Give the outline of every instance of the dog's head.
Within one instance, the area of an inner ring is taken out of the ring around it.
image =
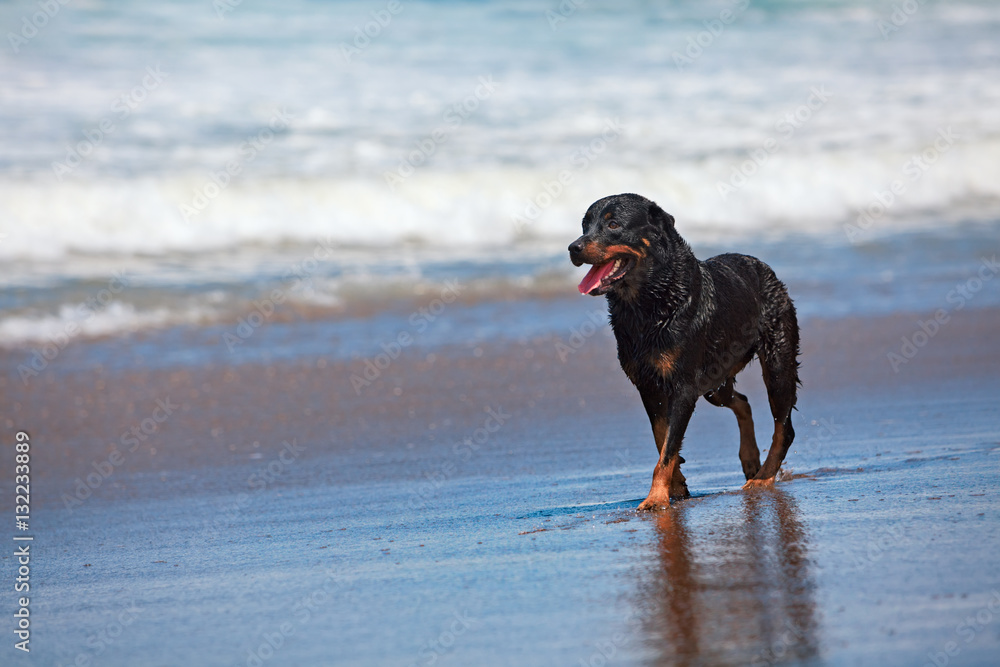
[[[587,263],[593,265],[579,286],[580,293],[598,296],[614,291],[634,290],[640,287],[665,240],[673,231],[674,219],[653,202],[636,194],[621,194],[600,199],[590,206],[582,221],[583,235],[569,246],[570,259],[576,267]]]

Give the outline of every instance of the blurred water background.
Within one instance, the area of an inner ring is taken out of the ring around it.
[[[788,281],[806,317],[933,309],[998,249],[1000,201],[1000,4],[985,2],[571,2],[282,2],[226,0],[160,3],[82,1],[69,3],[7,2],[0,5],[4,44],[0,54],[0,346],[30,346],[71,331],[82,338],[178,327],[231,327],[270,295],[280,295],[274,319],[343,321],[397,308],[407,313],[454,279],[463,286],[463,299],[482,303],[573,295],[578,275],[564,255],[588,203],[607,194],[633,190],[660,202],[701,256],[730,249],[760,255]],[[990,289],[974,305],[996,305],[1000,297]]]

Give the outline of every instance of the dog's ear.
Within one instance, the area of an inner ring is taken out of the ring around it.
[[[674,227],[674,217],[667,213],[654,202],[650,202],[648,213],[648,217],[651,222],[664,230],[669,229]]]

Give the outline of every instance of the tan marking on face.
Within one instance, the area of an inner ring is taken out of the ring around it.
[[[646,256],[644,252],[626,245],[614,245],[604,248],[604,253],[608,260],[615,256],[626,254],[632,255],[638,259],[642,259]]]
[[[671,375],[675,367],[677,361],[680,355],[680,350],[675,348],[654,354],[650,360],[651,365],[655,368],[665,377]]]
[[[645,252],[626,245],[602,246],[591,240],[587,240],[580,255],[584,262],[591,264],[603,264],[623,255],[630,255],[639,260],[645,259]]]
[[[604,216],[604,220],[609,220],[613,216],[613,212],[608,211]]]
[[[642,238],[643,243],[648,247],[651,245],[649,240],[645,238]]]

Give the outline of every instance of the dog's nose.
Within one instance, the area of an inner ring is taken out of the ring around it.
[[[576,266],[581,266],[584,262],[582,256],[581,256],[584,251],[585,246],[584,237],[582,236],[568,246],[571,262]]]

